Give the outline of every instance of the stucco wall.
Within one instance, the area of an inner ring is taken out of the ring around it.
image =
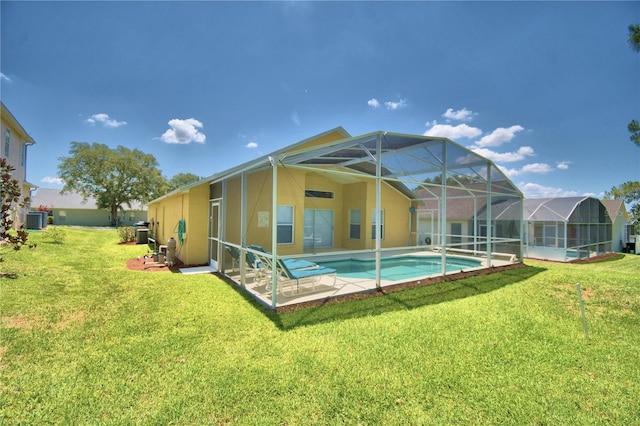
[[[410,212],[411,201],[391,187],[383,182],[381,186],[381,205],[384,212],[384,237],[381,243],[381,248],[401,247],[409,244],[409,234]],[[367,184],[369,188],[368,192],[369,196],[367,201],[368,207],[366,214],[367,218],[367,226],[366,230],[367,240],[367,248],[371,249],[375,248],[375,240],[373,240],[372,231],[373,216],[375,207],[375,180],[370,180]]]
[[[67,225],[90,226],[110,226],[109,213],[105,210],[73,209],[55,208],[52,210],[53,214],[53,224],[62,226]]]
[[[372,217],[375,206],[375,180],[371,179],[365,182],[343,184],[332,179],[327,175],[290,168],[279,168],[278,173],[278,205],[294,206],[294,244],[282,244],[278,246],[278,253],[285,255],[304,253],[304,219],[305,209],[332,210],[334,217],[333,243],[332,247],[357,250],[374,248],[375,244],[371,232]],[[272,206],[271,202],[272,174],[270,169],[247,175],[247,204],[246,209],[247,245],[256,244],[271,250]],[[384,222],[385,229],[382,247],[406,246],[409,242],[410,200],[383,182],[382,187],[382,200],[385,217]],[[236,177],[227,181],[227,188],[225,201],[226,215],[226,240],[235,244],[240,244],[241,205],[240,200],[242,192],[240,177]],[[359,209],[361,213],[361,239],[349,239],[349,209]],[[325,191],[333,193],[333,198],[317,198],[305,197],[305,190]]]
[[[341,216],[344,224],[342,235],[342,245],[345,249],[352,250],[362,250],[367,247],[368,235],[370,237],[370,231],[366,212],[367,210],[367,198],[363,195],[367,194],[367,183],[363,182],[358,182],[345,185],[343,190],[344,198],[343,204],[344,208]],[[360,227],[360,239],[355,239],[350,238],[350,231],[349,226],[350,216],[350,210],[360,210],[360,216],[361,220]]]
[[[183,261],[187,264],[192,265],[207,264],[209,261],[208,242],[209,222],[209,184],[204,184],[190,189],[188,211],[185,215],[186,221],[186,235],[184,247],[185,257]]]
[[[66,225],[85,226],[111,226],[110,212],[102,209],[80,209],[58,208],[54,207],[52,211],[53,215],[53,224],[62,226]],[[148,213],[143,210],[134,210],[132,211],[126,211],[119,213],[119,226],[131,226],[137,222],[147,220]]]

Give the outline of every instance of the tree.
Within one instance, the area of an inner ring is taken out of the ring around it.
[[[126,205],[130,207],[133,202],[145,203],[163,194],[166,185],[166,181],[158,168],[158,163],[154,157],[137,149],[132,150],[122,146],[112,149],[105,144],[80,142],[73,141],[69,152],[70,156],[58,158],[61,162],[58,166],[59,176],[64,182],[63,192],[77,191],[86,199],[90,197],[95,198],[98,208],[110,210],[112,225],[116,226],[118,213]]]
[[[629,212],[632,217],[632,220],[636,226],[636,230],[640,225],[640,181],[629,181],[617,187],[612,188],[611,191],[605,192],[605,199],[621,199],[626,203],[632,205]]]
[[[0,253],[0,262],[4,261],[4,248],[11,247],[16,251],[26,244],[28,239],[28,233],[23,229],[14,230],[14,217],[16,211],[27,206],[30,200],[29,197],[22,197],[22,193],[17,179],[13,178],[12,172],[16,169],[8,163],[4,157],[0,161],[0,195],[2,204],[0,214],[0,239],[2,242]],[[7,273],[1,272],[0,277],[18,277],[13,273]]]
[[[637,52],[640,52],[640,24],[633,24],[628,27],[629,32],[629,36],[628,41],[632,49]]]
[[[640,123],[636,120],[634,119],[629,123],[628,128],[629,132],[632,134],[630,138],[639,148],[640,146]]]
[[[632,49],[636,52],[640,52],[640,24],[633,24],[628,27],[629,33],[628,41]],[[628,129],[631,134],[630,139],[640,148],[640,123],[634,119],[628,124]]]
[[[186,185],[199,181],[201,178],[195,174],[189,173],[178,173],[168,180],[168,184],[167,191],[168,192]]]

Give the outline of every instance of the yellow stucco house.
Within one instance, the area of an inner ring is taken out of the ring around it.
[[[471,197],[484,209],[476,212],[476,222],[485,221],[482,235],[476,236],[481,243],[473,253],[457,253],[464,256],[484,256],[474,267],[493,266],[498,253],[491,247],[496,247],[512,261],[521,260],[520,219],[516,219],[497,236],[494,224],[486,225],[486,217],[493,218],[491,206],[507,202],[517,204],[522,202],[522,194],[492,162],[445,138],[409,135],[379,131],[355,137],[338,127],[249,162],[178,189],[147,204],[150,232],[157,244],[166,244],[171,237],[177,241],[176,255],[185,265],[208,265],[210,269],[231,278],[265,304],[274,308],[306,295],[328,297],[364,288],[362,284],[354,290],[354,281],[333,262],[347,259],[373,262],[375,272],[368,281],[378,288],[390,282],[381,271],[385,259],[409,253],[412,263],[428,263],[425,252],[443,265],[436,267],[438,274],[448,274],[448,259],[455,248],[447,236],[447,189],[458,198]],[[437,245],[420,237],[416,211],[426,203],[437,206]],[[322,271],[331,276],[327,286],[309,277]],[[297,260],[313,266],[296,269],[280,262]],[[290,283],[286,298],[282,283]],[[399,279],[415,279],[416,275]]]

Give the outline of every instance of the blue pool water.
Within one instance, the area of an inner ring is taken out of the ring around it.
[[[402,257],[387,258],[381,260],[381,279],[388,280],[397,281],[437,274],[441,273],[441,256],[404,256]],[[335,261],[321,262],[321,266],[332,268],[337,270],[337,275],[343,277],[365,279],[375,279],[376,275],[375,266],[375,260],[368,260],[348,259]],[[481,266],[481,261],[475,259],[456,257],[447,257],[446,272],[454,272]]]

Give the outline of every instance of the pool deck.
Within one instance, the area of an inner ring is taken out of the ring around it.
[[[276,295],[276,304],[278,308],[328,300],[358,293],[370,293],[376,290],[376,280],[359,278],[335,277],[326,275],[321,277],[319,282],[315,285],[313,289],[309,286],[301,286],[289,296],[289,287],[284,291],[278,291]],[[272,292],[263,281],[255,280],[252,276],[248,276],[245,286],[239,284],[241,279],[239,271],[234,271],[226,274],[237,285],[247,291],[259,302],[267,307],[272,308]],[[441,277],[441,273],[422,277],[417,277],[404,281],[380,280],[382,289],[411,282],[419,285],[422,281],[426,282],[435,277]],[[465,272],[487,269],[487,258],[466,256],[483,262],[481,267],[465,269]],[[513,261],[492,259],[492,267],[512,265]],[[433,250],[423,252],[413,252],[412,256],[434,256]],[[456,257],[465,257],[457,254]]]

